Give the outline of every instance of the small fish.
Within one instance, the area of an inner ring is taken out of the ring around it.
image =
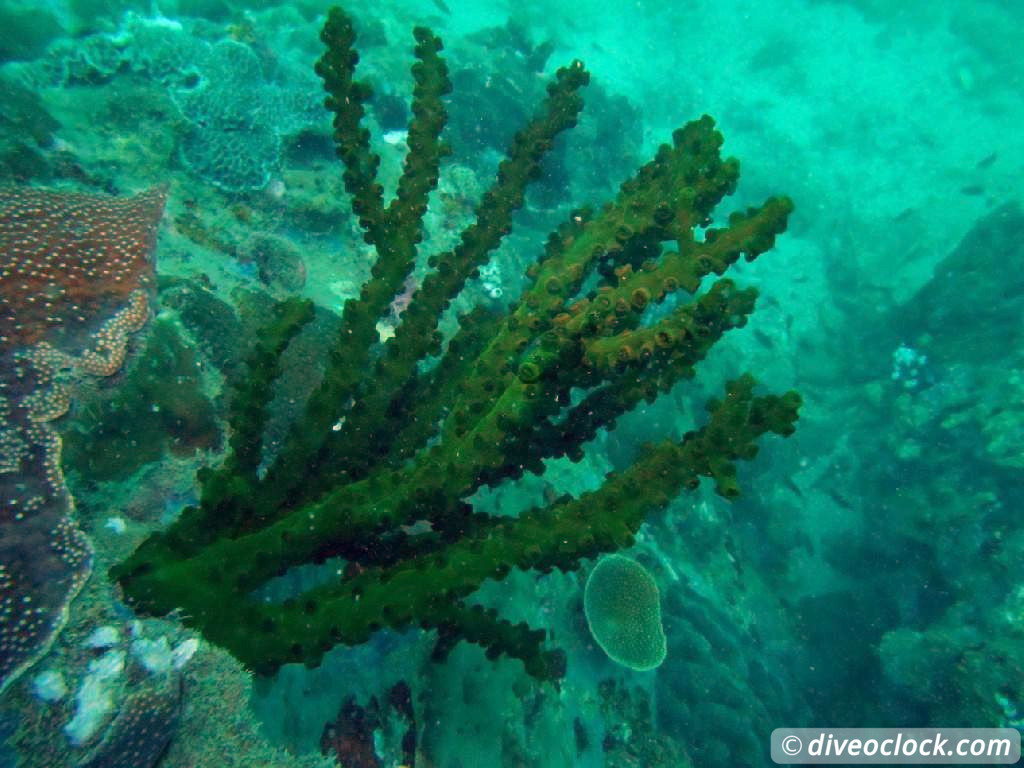
[[[791,478],[783,476],[783,481],[784,485],[792,491],[796,495],[802,499],[804,495],[798,485]]]
[[[437,9],[447,15],[451,15],[451,11],[447,4],[442,0],[433,0],[433,3]]]
[[[961,193],[965,195],[972,196],[979,196],[984,194],[984,187],[981,185],[969,185],[961,188]]]
[[[771,337],[762,331],[754,329],[753,335],[756,340],[765,347],[771,349],[774,345]]]
[[[834,490],[830,489],[825,489],[828,496],[840,506],[848,510],[853,510],[853,505]]]
[[[976,168],[981,169],[987,168],[995,162],[998,157],[998,152],[993,152],[988,155],[977,163]]]

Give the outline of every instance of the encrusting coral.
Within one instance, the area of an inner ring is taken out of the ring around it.
[[[19,186],[0,187],[0,693],[46,652],[67,618],[68,605],[85,582],[92,568],[92,547],[76,523],[61,464],[60,439],[52,423],[66,412],[79,383],[92,377],[112,375],[123,365],[130,337],[144,326],[149,316],[148,295],[154,280],[153,250],[167,190],[158,187],[129,199]]]
[[[461,639],[521,660],[530,676],[556,680],[564,671],[564,656],[544,644],[545,633],[465,602],[484,580],[502,580],[512,569],[575,570],[582,559],[628,547],[645,517],[706,475],[726,498],[737,495],[734,460],[754,457],[761,434],[791,434],[800,402],[798,395],[754,396],[749,374],[729,383],[702,428],[646,448],[633,464],[578,499],[566,497],[508,518],[483,514],[465,501],[478,489],[543,471],[542,459],[581,456],[586,442],[642,401],[651,401],[686,377],[727,330],[744,325],[757,295],[722,278],[698,294],[703,277],[723,274],[741,255],[750,261],[773,246],[793,207],[785,197],[730,216],[726,227],[710,228],[710,212],[738,183],[739,162],[720,158],[721,136],[708,116],[688,124],[599,211],[577,211],[549,240],[519,301],[503,315],[479,308],[462,316],[451,339],[441,338],[438,319],[509,231],[511,218],[557,134],[575,124],[588,74],[578,60],[558,71],[536,116],[518,133],[456,248],[430,258],[432,271],[412,297],[393,336],[380,344],[376,327],[413,269],[428,197],[438,181],[448,81],[439,38],[417,27],[409,150],[394,199],[386,206],[363,116],[370,89],[353,77],[358,58],[351,20],[333,8],[321,35],[327,49],[317,66],[334,120],[334,138],[354,212],[377,255],[371,278],[343,308],[342,323],[321,383],[275,457],[266,458],[262,437],[283,351],[314,312],[308,300],[284,300],[255,344],[246,376],[234,385],[229,453],[222,467],[201,471],[202,500],[111,571],[137,611],[160,614],[178,610],[184,621],[262,674],[294,661],[314,665],[336,644],[363,644],[380,628],[420,627],[437,630],[439,657]],[[336,579],[280,603],[263,601],[252,592],[289,568],[336,557],[349,562]]]

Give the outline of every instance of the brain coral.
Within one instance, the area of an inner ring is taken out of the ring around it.
[[[584,609],[592,635],[609,657],[619,663],[638,671],[650,670],[660,666],[666,655],[666,638],[662,627],[659,590],[651,574],[637,562],[625,556],[614,554],[601,559],[590,574],[585,587]]]

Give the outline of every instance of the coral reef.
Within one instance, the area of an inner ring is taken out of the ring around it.
[[[6,107],[0,118],[0,170],[5,178],[24,180],[32,177],[42,169],[44,162],[39,155],[40,148],[51,145],[59,123],[48,113],[37,94],[4,73],[0,73],[0,95]]]
[[[601,740],[602,764],[608,768],[628,768],[632,766],[672,766],[676,768],[689,768],[696,764],[691,755],[683,748],[684,741],[672,739],[657,722],[652,712],[653,705],[647,692],[638,687],[632,689],[613,680],[603,680],[598,687],[601,710],[606,722],[612,724],[603,734]],[[585,750],[586,735],[578,724],[575,729],[579,753]]]
[[[818,720],[864,724],[893,720],[915,725],[937,725],[945,722],[1015,724],[1024,695],[1018,671],[1024,662],[1021,650],[1021,567],[1024,543],[1016,513],[1022,500],[1019,478],[1022,410],[1018,405],[1021,363],[1021,269],[1024,265],[1024,214],[1018,204],[993,205],[933,267],[919,289],[890,310],[887,317],[867,323],[859,312],[848,327],[855,328],[840,375],[860,385],[831,405],[850,439],[831,456],[822,455],[816,481],[794,476],[801,489],[821,492],[814,520],[845,516],[850,534],[830,534],[818,551],[824,565],[841,575],[828,588],[799,598],[794,610],[799,651],[805,660],[790,666]],[[856,633],[835,632],[835,626],[858,626]],[[831,447],[831,435],[817,444]]]
[[[182,710],[191,706],[184,681],[199,648],[199,639],[184,634],[176,624],[159,620],[120,620],[110,614],[110,584],[101,578],[91,578],[74,602],[67,625],[26,683],[12,686],[4,704],[16,710],[21,725],[10,741],[21,754],[23,768],[41,768],[133,766],[143,768],[156,764],[178,731]],[[101,546],[97,546],[97,559],[102,562],[104,556]]]
[[[320,744],[322,754],[336,757],[338,765],[348,768],[379,768],[383,765],[401,765],[414,768],[416,760],[416,740],[417,729],[410,688],[403,680],[390,687],[383,702],[373,696],[365,707],[356,703],[353,697],[346,697],[336,719],[325,725]],[[381,745],[391,746],[393,754],[382,756],[377,753]]]
[[[771,764],[761,733],[769,733],[776,722],[805,722],[810,715],[800,699],[800,688],[786,677],[789,659],[776,659],[776,651],[758,633],[758,626],[744,627],[727,597],[727,589],[710,599],[696,592],[691,585],[681,580],[665,591],[664,612],[669,654],[655,681],[656,706],[660,732],[685,745],[695,764],[708,767]]]
[[[475,491],[543,471],[547,457],[581,458],[585,444],[623,414],[694,374],[694,367],[726,331],[744,325],[757,295],[723,278],[700,291],[704,278],[771,249],[793,207],[787,198],[772,198],[759,207],[731,213],[725,226],[711,227],[711,212],[738,183],[739,162],[719,156],[723,139],[708,116],[687,124],[600,211],[578,210],[549,239],[518,302],[505,313],[479,307],[458,318],[458,330],[443,335],[439,319],[509,231],[528,183],[543,174],[541,162],[561,132],[575,125],[588,75],[580,61],[559,70],[536,116],[515,135],[494,180],[456,246],[429,259],[432,270],[414,290],[391,337],[382,342],[376,330],[413,271],[429,195],[435,189],[446,148],[440,140],[449,85],[439,38],[418,27],[408,153],[394,199],[386,206],[363,114],[370,88],[354,78],[357,57],[351,21],[333,8],[321,35],[327,49],[317,65],[334,119],[334,138],[354,212],[378,258],[358,297],[346,301],[321,382],[279,447],[264,444],[269,408],[285,349],[314,313],[308,301],[281,301],[252,346],[247,372],[235,380],[229,411],[230,448],[223,466],[200,472],[201,502],[111,570],[135,610],[158,615],[172,611],[260,674],[294,661],[316,666],[332,646],[365,644],[379,628],[417,626],[438,631],[437,658],[462,639],[522,661],[529,675],[550,681],[564,673],[564,655],[544,644],[545,631],[511,623],[467,600],[485,580],[502,580],[513,570],[575,570],[583,559],[628,547],[646,517],[707,476],[724,497],[738,495],[735,460],[752,458],[764,433],[791,434],[800,402],[798,395],[755,396],[749,374],[728,383],[723,396],[708,403],[709,422],[681,437],[652,444],[628,467],[580,498],[562,497],[513,517],[484,515],[466,501]],[[253,593],[294,566],[331,561],[331,579],[280,603]]]
[[[104,32],[73,39],[62,38],[49,47],[45,56],[17,70],[23,82],[34,87],[92,85],[127,76],[164,84],[181,122],[180,157],[185,167],[212,184],[230,191],[263,188],[277,164],[283,137],[293,135],[323,119],[321,109],[311,94],[316,92],[312,74],[305,70],[289,70],[279,61],[265,62],[251,45],[228,38],[210,44],[188,24],[162,17],[146,18],[128,12],[115,32]]]
[[[187,456],[198,450],[214,449],[221,442],[212,404],[202,391],[202,379],[196,351],[183,340],[175,324],[167,318],[157,318],[148,331],[145,347],[126,369],[114,396],[105,391],[79,400],[83,412],[66,425],[63,437],[63,456],[66,468],[73,468],[93,482],[125,478],[147,463],[159,460],[166,452]]]
[[[277,164],[282,135],[295,133],[311,121],[306,112],[313,104],[302,105],[294,92],[265,80],[259,59],[249,46],[230,40],[222,40],[209,49],[201,61],[203,72],[198,85],[193,88],[180,88],[175,91],[175,101],[189,124],[181,145],[182,157],[186,165],[198,175],[225,189],[232,190],[262,188],[269,179],[271,169]]]
[[[168,691],[148,690],[135,693],[122,706],[110,729],[110,733],[82,765],[85,768],[141,768],[156,765],[177,730],[181,695],[180,684],[175,684]]]
[[[166,191],[159,188],[128,199],[14,187],[0,189],[0,438],[0,692],[45,649],[65,621],[68,601],[79,591],[91,568],[91,548],[72,518],[72,500],[66,488],[60,462],[60,442],[50,423],[66,411],[76,383],[87,377],[111,375],[121,367],[130,335],[141,328],[148,317],[147,290],[153,283],[152,251]]]

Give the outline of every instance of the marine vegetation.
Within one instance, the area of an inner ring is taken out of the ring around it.
[[[471,604],[470,598],[485,580],[503,580],[513,569],[574,571],[585,559],[630,547],[643,520],[707,476],[727,499],[738,494],[734,461],[755,457],[762,434],[792,434],[800,402],[798,394],[755,396],[752,376],[737,377],[710,403],[704,427],[646,447],[633,463],[579,498],[563,497],[513,516],[486,515],[467,501],[476,491],[544,471],[544,459],[582,457],[586,443],[626,413],[695,374],[695,367],[727,330],[743,326],[754,308],[756,292],[720,276],[741,257],[752,260],[771,248],[793,207],[782,196],[729,216],[725,226],[711,226],[712,210],[737,187],[739,163],[719,155],[723,139],[708,116],[685,125],[599,210],[578,210],[546,241],[519,300],[502,313],[481,306],[459,316],[457,331],[442,335],[438,321],[511,229],[511,218],[559,133],[575,125],[589,74],[577,60],[557,72],[536,115],[517,134],[455,248],[429,258],[430,272],[412,296],[393,336],[383,341],[376,330],[413,269],[423,232],[423,218],[447,148],[441,140],[449,82],[440,39],[417,27],[408,151],[394,198],[386,205],[364,116],[371,90],[354,76],[358,58],[352,21],[335,7],[321,32],[326,51],[317,63],[354,212],[376,257],[370,280],[343,307],[342,322],[319,383],[276,454],[262,440],[283,351],[314,314],[311,302],[294,298],[279,303],[254,344],[245,375],[235,382],[229,408],[230,442],[224,465],[200,471],[201,500],[111,571],[136,611],[153,614],[175,613],[257,673],[269,674],[287,662],[314,666],[334,646],[363,644],[382,628],[437,630],[436,656],[443,657],[460,639],[480,645],[491,659],[505,655],[521,660],[530,676],[551,681],[564,674],[565,654],[545,643],[545,630],[507,621],[495,611]],[[341,557],[336,577],[287,600],[271,603],[253,593],[291,568]]]

